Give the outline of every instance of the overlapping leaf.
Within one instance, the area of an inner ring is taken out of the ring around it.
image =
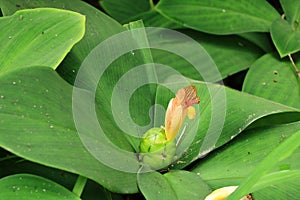
[[[300,109],[300,85],[299,80],[297,76],[292,67],[292,63],[287,60],[280,60],[276,55],[272,54],[266,54],[255,62],[251,67],[246,76],[243,86],[243,91],[258,96],[274,101],[278,102],[285,105]]]
[[[280,2],[282,7],[284,11],[284,13],[281,19],[278,19],[273,22],[271,28],[271,33],[272,39],[281,57],[294,53],[300,50],[300,41],[299,43],[300,35],[299,23],[300,17],[300,2],[298,1],[295,2],[290,0],[281,0]]]
[[[298,22],[299,24],[300,14],[300,2],[296,1],[297,2],[290,0],[280,0],[280,3],[283,9],[285,17],[286,17],[290,24],[297,25]]]
[[[0,34],[1,47],[0,52],[0,73],[3,74],[5,72],[18,68],[22,68],[36,65],[39,66],[46,66],[55,69],[74,45],[76,43],[83,37],[85,29],[85,17],[77,13],[69,11],[50,8],[41,8],[39,9],[23,10],[16,13],[12,16],[4,17],[0,18],[0,29],[2,30]]]
[[[233,0],[227,1],[213,1],[205,0],[201,1],[193,0],[184,1],[178,0],[162,0],[155,8],[158,12],[184,26],[204,32],[216,34],[230,34],[248,32],[268,32],[271,24],[279,15],[275,9],[265,1],[256,0],[250,1],[245,0],[237,2]]]
[[[149,1],[145,0],[132,0],[128,1],[110,0],[100,0],[100,4],[105,11],[112,17],[117,20],[121,23],[134,16],[143,12],[150,10],[150,6]]]
[[[18,174],[16,175],[8,176],[4,178],[0,179],[0,191],[1,189],[0,198],[3,199],[19,199],[23,200],[28,199],[30,194],[30,199],[34,200],[45,199],[53,200],[58,199],[77,200],[81,199],[73,193],[62,186],[56,183],[44,178],[38,176],[26,174]]]
[[[103,185],[113,191],[124,193],[133,192],[137,192],[136,181],[135,175],[118,171],[104,165],[87,152],[78,135],[74,123],[72,113],[72,87],[68,84],[51,69],[43,67],[33,67],[22,70],[14,71],[1,77],[0,82],[1,99],[0,100],[0,146],[17,155],[26,159],[56,168],[83,175]],[[123,145],[130,149],[129,143]],[[115,139],[120,143],[123,141]]]
[[[178,170],[174,170],[176,171],[171,171],[163,175],[167,178],[167,179],[170,184],[171,182],[171,186],[174,190],[179,200],[203,199],[206,196],[211,192],[211,188],[196,174],[188,171]]]
[[[232,142],[213,153],[199,162],[199,165],[194,169],[192,171],[199,174],[212,188],[217,188],[230,185],[239,185],[257,166],[266,156],[285,140],[299,130],[299,122],[290,124],[286,124],[278,126],[266,126],[246,131]],[[288,197],[291,199],[296,199],[295,197],[299,196],[299,191],[295,188],[299,187],[299,181],[291,181],[297,179],[297,176],[286,179],[285,172],[292,173],[299,169],[299,147],[291,156],[276,164],[276,166],[272,168],[270,175],[261,177],[261,182],[269,182],[269,185],[261,185],[259,181],[257,183],[256,192],[253,193],[254,198],[269,197],[275,195],[280,199]],[[261,191],[259,187],[263,187],[270,186],[271,183],[272,187],[265,188]],[[276,176],[278,180],[273,179]],[[283,192],[275,192],[277,191],[285,191]],[[274,182],[271,182],[272,178]]]
[[[205,78],[212,82],[220,81],[220,78],[224,79],[228,76],[249,68],[253,62],[263,54],[262,50],[252,43],[240,37],[231,35],[232,36],[214,36],[207,34],[190,30],[179,30],[183,33],[186,34],[192,38],[200,44],[205,50],[213,60],[219,71],[221,76],[217,78],[213,72],[214,68],[207,68],[206,71],[212,71],[211,76]],[[155,61],[172,67],[187,77],[192,78],[196,80],[203,80],[191,64],[184,59],[176,55],[164,52],[152,50],[153,58]],[[191,51],[190,53],[196,58],[200,56],[195,53]],[[204,61],[201,65],[207,65]],[[168,36],[171,40],[172,36]]]
[[[300,30],[298,24],[297,25],[293,25],[289,24],[286,20],[280,18],[280,19],[275,20],[272,24],[271,29],[271,34],[272,40],[275,45],[280,56],[280,57],[284,57],[288,55],[288,54],[292,54],[300,50]]]
[[[149,200],[153,200],[161,198],[166,199],[188,200],[195,199],[203,199],[207,194],[211,192],[210,188],[197,174],[186,171],[180,170],[174,170],[176,171],[171,171],[163,175],[157,172],[146,173],[142,173],[138,174],[138,184],[144,196]]]
[[[82,1],[78,0],[51,1],[45,0],[34,0],[21,2],[21,3],[17,0],[8,1],[4,0],[1,0],[1,10],[5,16],[11,15],[18,10],[23,9],[31,8],[50,7],[71,10],[82,14],[86,16],[86,29],[85,34],[82,40],[72,48],[71,52],[67,56],[58,68],[57,70],[65,80],[73,84],[78,70],[82,62],[92,49],[102,41],[111,36],[125,30],[121,25],[114,20],[98,10]]]
[[[284,160],[285,162],[289,162],[285,160],[291,156],[291,155],[296,154],[297,154],[298,147],[300,146],[300,131],[298,130],[299,131],[293,133],[286,139],[268,155],[266,156],[262,162],[257,165],[255,169],[251,172],[239,186],[235,192],[227,199],[232,200],[233,200],[239,197],[241,198],[242,196],[247,194],[248,193],[253,191],[252,189],[255,184],[262,178],[266,174],[279,163]],[[290,163],[285,165],[291,165],[282,169],[284,170],[290,170],[291,166],[293,168],[295,167],[299,169],[298,163]],[[274,182],[272,184],[270,181],[268,186],[273,186]],[[295,177],[297,177],[297,173],[294,173]],[[263,185],[262,187],[258,189],[264,189]],[[283,182],[285,177],[283,175]],[[284,169],[287,168],[289,169]],[[279,178],[281,177],[276,177]]]
[[[163,199],[171,200],[178,199],[174,190],[171,185],[168,181],[166,177],[165,177],[161,174],[155,171],[154,172],[144,173],[142,173],[138,174],[138,178],[137,179],[139,187],[145,198],[151,200],[158,199],[162,198]]]
[[[78,175],[61,170],[31,162],[22,158],[18,157],[14,155],[9,157],[9,153],[3,149],[0,149],[0,167],[1,165],[0,177],[4,177],[16,174],[31,174],[35,175],[51,180],[60,185],[71,191],[77,179]],[[112,196],[116,199],[121,199],[121,195],[117,194],[111,193],[106,189],[101,186],[97,183],[91,180],[88,180],[83,192],[81,196],[82,199],[91,199],[96,196],[102,196],[104,199],[111,200]]]

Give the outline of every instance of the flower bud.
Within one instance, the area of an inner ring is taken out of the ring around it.
[[[187,115],[189,119],[191,119],[195,118],[196,113],[194,108],[193,105],[197,104],[201,101],[200,100],[197,96],[197,92],[195,87],[193,86],[188,86],[186,87],[181,89],[176,93],[176,97],[171,99],[168,105],[165,118],[165,126],[166,136],[168,140],[171,139],[175,138],[185,119],[186,115]]]
[[[155,170],[163,168],[167,166],[172,163],[175,154],[176,148],[176,144],[175,140],[167,140],[166,137],[164,128],[152,128],[146,132],[143,137],[140,144],[140,151],[141,155],[141,159],[143,163],[148,165],[153,169]]]
[[[175,98],[171,99],[168,105],[165,118],[165,127],[157,128],[152,128],[145,133],[141,141],[140,146],[140,155],[139,160],[142,160],[143,163],[148,165],[155,170],[160,169],[166,167],[171,164],[175,155],[176,149],[176,140],[175,138],[181,127],[187,115],[189,119],[195,118],[196,114],[195,108],[192,105],[197,104],[201,101],[197,96],[197,92],[195,86],[188,86],[177,91]]]

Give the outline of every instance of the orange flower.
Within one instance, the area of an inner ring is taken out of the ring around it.
[[[165,118],[165,131],[167,140],[172,140],[170,139],[176,138],[175,137],[183,123],[186,116],[187,115],[189,119],[191,119],[195,118],[196,113],[194,107],[191,105],[195,104],[199,104],[200,100],[197,96],[197,92],[195,87],[193,86],[188,86],[186,87],[181,89],[176,93],[176,97],[171,99],[168,105]]]

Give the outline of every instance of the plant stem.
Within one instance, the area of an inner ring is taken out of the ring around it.
[[[76,195],[80,197],[82,193],[84,188],[87,181],[87,178],[80,175],[79,175],[73,188],[72,192],[76,194]]]
[[[300,77],[300,73],[291,55],[292,54],[288,54],[288,56],[292,64],[292,66],[293,66],[296,73],[299,79]]]
[[[10,156],[6,156],[2,158],[0,158],[0,162],[5,161],[11,159],[17,158],[17,156],[15,155],[8,155]]]
[[[154,5],[153,0],[149,0],[150,8],[151,9],[155,8],[154,7]]]

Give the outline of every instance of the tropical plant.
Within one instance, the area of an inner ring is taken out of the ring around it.
[[[297,68],[300,48],[299,38],[300,2],[288,0],[280,0],[280,4],[259,0],[245,1],[197,0],[161,0],[157,2],[142,0],[103,0],[99,2],[102,11],[82,1],[76,0],[49,1],[45,0],[0,0],[1,15],[0,22],[0,144],[1,148],[0,171],[0,199],[93,199],[98,196],[104,199],[205,199],[213,190],[229,186],[239,186],[227,199],[238,199],[250,193],[254,199],[300,199],[300,173],[300,76]],[[186,119],[176,137],[176,150],[163,152],[172,155],[172,163],[167,166],[158,165],[152,169],[141,158],[141,145],[143,134],[149,130],[161,131],[165,128],[150,129],[165,125],[164,116],[169,102],[180,88],[188,87],[192,84],[201,102],[193,107],[196,111],[194,120]]]

